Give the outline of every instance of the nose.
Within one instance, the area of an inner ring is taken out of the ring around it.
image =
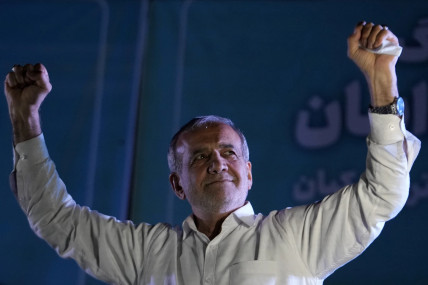
[[[220,173],[228,170],[228,167],[226,161],[219,153],[215,152],[211,155],[211,158],[209,162],[208,171],[208,173],[213,174],[218,174]]]

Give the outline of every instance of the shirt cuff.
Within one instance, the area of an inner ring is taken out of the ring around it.
[[[396,115],[378,114],[369,112],[370,129],[370,133],[369,137],[371,141],[381,145],[386,145],[395,143],[404,139],[406,131],[404,124],[404,116],[402,119]]]
[[[41,162],[49,158],[49,154],[46,146],[45,141],[43,134],[36,137],[29,140],[18,143],[15,147],[14,156],[14,169],[18,171],[20,170],[20,162],[26,161],[26,164],[33,165]]]

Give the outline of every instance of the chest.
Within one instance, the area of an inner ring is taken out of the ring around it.
[[[256,227],[238,226],[229,232],[225,231],[213,240],[209,242],[198,233],[194,232],[183,239],[177,239],[177,244],[165,242],[157,251],[152,251],[150,259],[154,262],[147,262],[143,274],[146,284],[259,284],[294,284],[284,281],[289,277],[307,275],[304,265],[299,262],[300,259],[288,238],[267,226],[260,225]]]

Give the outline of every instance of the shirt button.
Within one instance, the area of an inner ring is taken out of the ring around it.
[[[394,130],[395,128],[396,127],[392,124],[389,124],[389,128],[390,130]]]

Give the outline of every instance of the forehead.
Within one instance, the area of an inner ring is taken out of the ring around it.
[[[210,125],[202,126],[194,130],[188,131],[181,134],[177,142],[177,152],[182,153],[189,151],[193,151],[199,149],[229,145],[239,149],[241,148],[241,139],[237,132],[233,128],[228,125],[224,124],[212,124]]]

